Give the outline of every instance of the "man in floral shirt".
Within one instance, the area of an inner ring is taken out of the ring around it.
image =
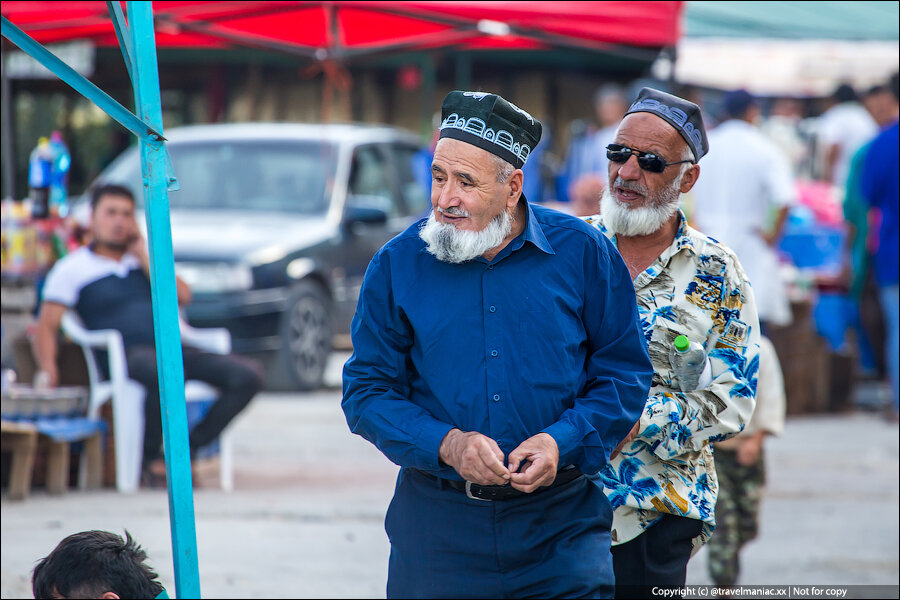
[[[645,87],[625,116],[607,153],[609,158],[609,184],[601,203],[601,214],[586,219],[615,242],[632,276],[637,298],[638,310],[654,369],[652,387],[640,419],[626,439],[612,453],[613,458],[594,481],[604,487],[614,509],[612,538],[617,597],[651,597],[653,588],[684,586],[689,557],[712,535],[717,488],[711,443],[729,438],[742,430],[754,410],[758,362],[759,324],[751,286],[737,258],[730,249],[690,227],[678,207],[680,196],[690,190],[700,175],[699,159],[709,150],[699,107],[678,97]],[[669,362],[669,353],[678,334],[704,346],[711,368],[711,381],[701,382],[701,388],[683,392]]]

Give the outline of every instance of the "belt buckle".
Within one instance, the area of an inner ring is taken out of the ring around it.
[[[471,487],[473,484],[473,482],[466,480],[465,484],[465,488],[466,496],[471,499],[476,500],[489,502],[493,501],[490,499],[477,497],[472,494]]]

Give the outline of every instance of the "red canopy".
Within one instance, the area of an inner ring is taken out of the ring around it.
[[[606,1],[602,2],[542,1],[405,1],[383,2],[349,1],[334,2],[298,1],[155,1],[154,6],[158,47],[222,48],[254,46],[317,58],[347,59],[359,55],[396,50],[415,50],[449,46],[467,49],[517,49],[576,48],[609,52],[622,47],[658,48],[675,45],[679,37],[683,1],[648,2]],[[89,38],[97,45],[113,46],[118,44],[105,1],[16,1],[3,1],[2,14],[42,44]]]

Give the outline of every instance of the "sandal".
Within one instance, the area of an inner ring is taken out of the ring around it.
[[[153,489],[167,489],[167,484],[166,471],[164,461],[158,460],[147,464],[142,471],[141,482],[142,487]]]

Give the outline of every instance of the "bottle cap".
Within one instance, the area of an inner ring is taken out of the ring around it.
[[[682,335],[678,335],[674,341],[674,345],[677,351],[682,352],[686,351],[690,345],[690,340],[686,336]]]

